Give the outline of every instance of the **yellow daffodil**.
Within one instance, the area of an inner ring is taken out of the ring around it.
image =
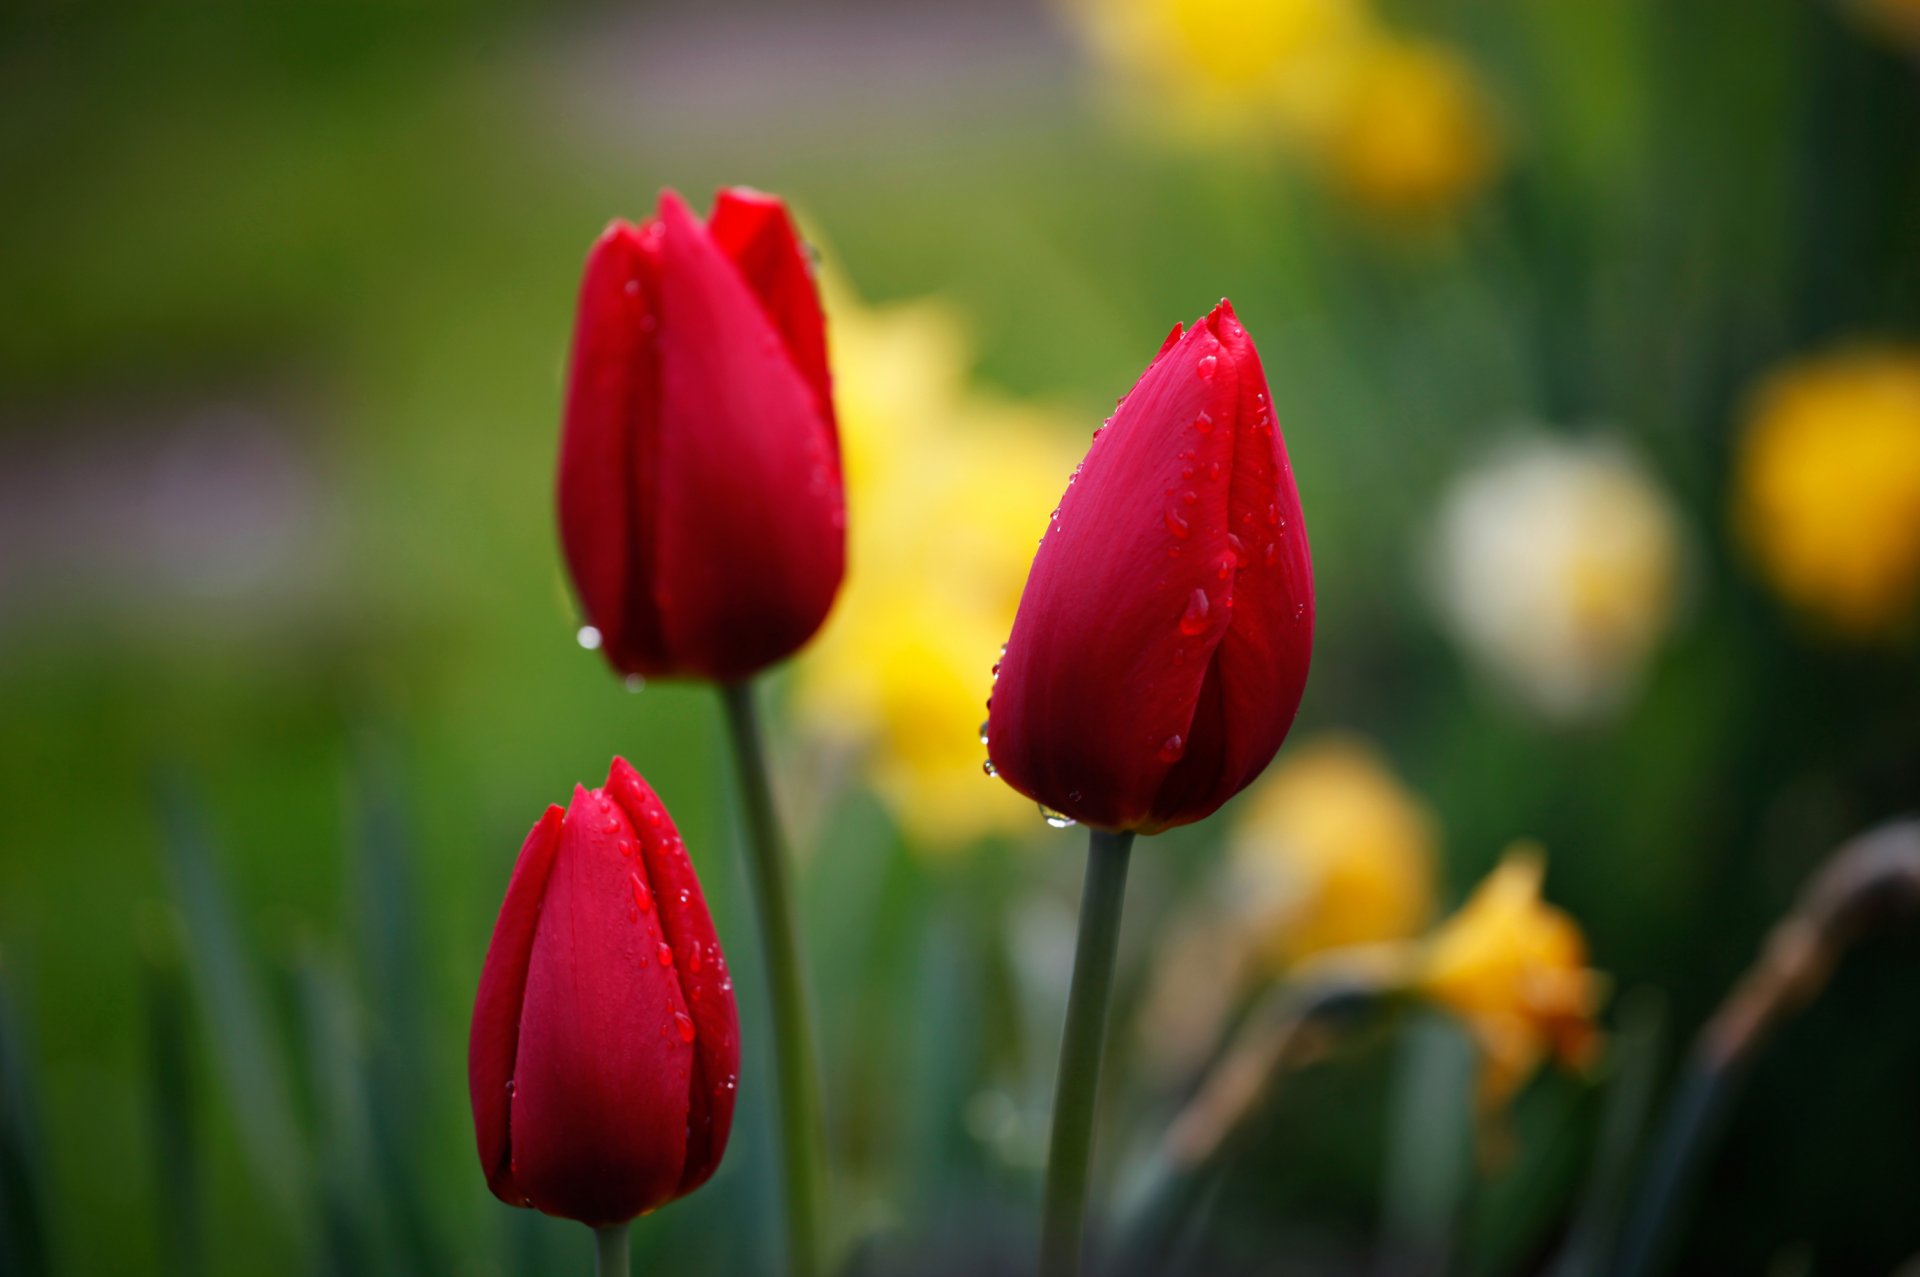
[[[846,585],[827,626],[797,665],[793,697],[797,724],[810,739],[848,749],[861,760],[867,779],[917,846],[934,851],[957,847],[987,831],[1038,825],[1032,804],[982,776],[979,730],[993,662],[1010,626],[1033,550],[1077,457],[1061,421],[981,391],[967,384],[967,340],[953,311],[930,300],[873,311],[837,287],[826,291],[840,429],[847,473],[850,542]]]
[[[1197,139],[1228,142],[1308,139],[1323,129],[1350,62],[1372,37],[1375,25],[1365,0],[1069,0],[1066,10],[1075,27],[1118,82],[1120,100],[1157,125],[1179,128]]]
[[[1584,1067],[1595,1055],[1599,1039],[1593,1022],[1602,994],[1602,979],[1586,966],[1586,942],[1575,920],[1540,899],[1545,864],[1539,848],[1518,843],[1458,911],[1438,927],[1425,942],[1414,965],[1410,989],[1463,1021],[1483,1058],[1479,1093],[1484,1108],[1502,1107],[1545,1059],[1551,1056],[1567,1066]]]
[[[1444,503],[1434,547],[1437,596],[1445,623],[1465,649],[1532,708],[1547,717],[1569,721],[1594,717],[1618,705],[1633,687],[1674,612],[1681,561],[1680,525],[1668,499],[1626,449],[1608,441],[1572,442],[1539,437],[1515,444],[1457,482]]]
[[[1285,969],[1309,955],[1334,948],[1406,939],[1422,930],[1431,916],[1436,842],[1434,821],[1427,807],[1399,781],[1377,749],[1361,737],[1331,733],[1290,747],[1270,774],[1243,800],[1229,846],[1232,899],[1252,944],[1269,970]]]
[[[1338,187],[1360,205],[1392,217],[1425,217],[1450,212],[1479,192],[1496,172],[1500,149],[1487,96],[1470,64],[1456,52],[1434,43],[1380,38],[1367,44],[1342,80],[1323,139],[1322,158]]]
[[[1911,624],[1920,590],[1920,351],[1860,349],[1817,358],[1782,369],[1762,385],[1740,441],[1735,484],[1737,527],[1762,574],[1785,599],[1836,632],[1861,637],[1899,633]]]
[[[1844,7],[1864,27],[1893,44],[1920,51],[1920,0],[1846,0]]]

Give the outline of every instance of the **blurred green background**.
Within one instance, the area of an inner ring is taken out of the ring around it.
[[[1920,328],[1920,48],[1822,0],[1454,0],[1396,6],[1383,20],[1464,52],[1490,101],[1500,155],[1470,192],[1411,218],[1368,210],[1277,141],[1164,137],[1111,105],[1100,55],[1071,13],[1019,5],[543,6],[12,6],[0,15],[0,1061],[6,1072],[3,1253],[21,1273],[579,1271],[586,1235],[494,1202],[474,1167],[464,1085],[465,1016],[512,855],[542,807],[626,754],[669,801],[697,861],[740,980],[749,1056],[733,1150],[714,1185],[635,1230],[641,1271],[752,1273],[773,1263],[760,1001],[713,696],[673,685],[630,694],[576,643],[549,507],[559,396],[579,260],[609,216],[644,216],[658,188],[748,183],[786,196],[822,241],[829,270],[868,303],[936,297],[967,325],[980,386],[1055,408],[1082,440],[1174,322],[1229,294],[1262,350],[1313,532],[1321,630],[1300,728],[1366,732],[1437,817],[1443,903],[1456,901],[1521,834],[1550,850],[1549,896],[1579,920],[1615,995],[1658,990],[1668,1066],[1827,848],[1916,800],[1920,695],[1910,628],[1858,640],[1807,621],[1771,590],[1734,532],[1736,457],[1755,385],[1781,365],[1857,339],[1912,340]],[[997,1271],[948,1242],[1024,1251],[1061,991],[1041,983],[1077,890],[1080,839],[1039,827],[936,859],[912,853],[887,811],[856,785],[789,804],[814,812],[804,900],[841,1172],[839,1226],[874,1271]],[[1682,1272],[1886,1273],[1920,1250],[1920,937],[1871,942],[1758,1066],[1687,1222]],[[1528,422],[1550,437],[1603,428],[1669,496],[1682,568],[1669,622],[1604,714],[1539,715],[1449,638],[1421,564],[1450,484]],[[1216,1207],[1216,1272],[1361,1271],[1393,1213],[1389,1109],[1408,1044],[1384,1033],[1304,1072]],[[1486,1164],[1453,1208],[1449,1262],[1462,1273],[1537,1272],[1564,1226],[1593,1140],[1593,1087],[1555,1075],[1520,1097],[1513,1157]],[[1221,820],[1144,843],[1128,920],[1123,1016],[1154,969],[1157,928],[1220,858]],[[1102,1148],[1132,1148],[1121,1080]]]

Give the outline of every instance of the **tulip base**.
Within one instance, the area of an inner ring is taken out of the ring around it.
[[[720,687],[732,746],[740,772],[750,884],[758,916],[772,1021],[788,1246],[788,1277],[814,1277],[819,1263],[818,1223],[822,1176],[818,1161],[823,1144],[819,1084],[810,1034],[797,924],[785,850],[773,804],[770,776],[751,682],[741,681]]]
[[[1077,941],[1056,1087],[1044,1205],[1039,1270],[1041,1277],[1079,1277],[1084,1234],[1092,1132],[1133,833],[1091,830]]]
[[[630,1277],[629,1242],[630,1221],[621,1223],[595,1228],[596,1268],[596,1277]]]

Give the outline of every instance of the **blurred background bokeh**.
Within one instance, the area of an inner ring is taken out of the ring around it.
[[[820,250],[849,470],[852,576],[828,631],[774,686],[782,799],[796,824],[834,1148],[836,1233],[858,1272],[993,1272],[1031,1236],[1082,848],[981,772],[976,726],[1029,554],[1087,438],[1166,333],[1229,294],[1263,353],[1309,521],[1319,592],[1318,652],[1298,727],[1267,781],[1210,820],[1139,849],[1098,1157],[1113,1203],[1248,997],[1332,950],[1417,939],[1447,915],[1533,938],[1554,976],[1503,1018],[1459,985],[1484,943],[1446,923],[1425,950],[1429,1003],[1330,1045],[1292,1073],[1185,1243],[1195,1273],[1542,1272],[1637,1131],[1606,1097],[1631,1042],[1650,1129],[1681,1052],[1830,847],[1920,794],[1920,7],[1907,0],[1117,0],[549,5],[493,0],[466,5],[14,5],[0,11],[0,1270],[8,1274],[553,1272],[585,1268],[585,1233],[496,1203],[475,1167],[464,1087],[465,1018],[511,859],[536,815],[621,752],[645,771],[682,824],[740,978],[747,1056],[734,1147],[714,1184],[635,1229],[641,1271],[744,1274],[774,1263],[763,1019],[716,705],[704,688],[623,688],[576,638],[550,507],[560,388],[580,259],[607,219],[739,182],[788,197]],[[1755,1065],[1683,1221],[1679,1272],[1888,1273],[1920,1252],[1920,936],[1865,943]]]

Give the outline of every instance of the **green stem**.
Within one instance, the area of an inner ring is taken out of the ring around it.
[[[628,1245],[630,1222],[622,1222],[595,1229],[596,1259],[596,1277],[629,1277],[630,1271],[629,1249]]]
[[[1130,851],[1134,834],[1090,830],[1088,866],[1083,891],[1078,936],[1057,1079],[1045,1197],[1039,1267],[1041,1277],[1079,1277],[1084,1232],[1092,1131]]]
[[[784,847],[775,813],[764,744],[750,681],[722,685],[721,692],[733,749],[738,764],[745,815],[749,878],[758,916],[772,1021],[790,1277],[815,1277],[819,1254],[818,1219],[823,1175],[818,1161],[823,1142],[820,1093],[811,1038],[794,904]]]

